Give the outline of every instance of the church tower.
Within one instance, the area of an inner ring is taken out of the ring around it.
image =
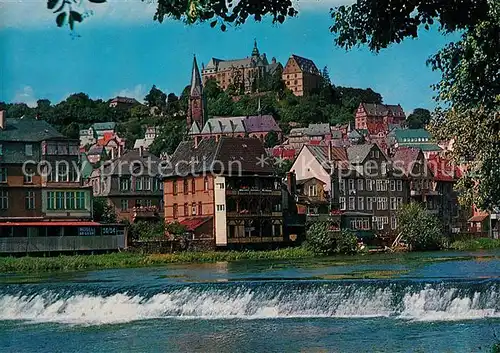
[[[189,101],[187,119],[187,126],[189,130],[195,121],[198,125],[199,129],[202,129],[204,124],[205,103],[203,90],[202,81],[196,58],[196,56],[194,56],[192,72],[190,93],[189,96]]]

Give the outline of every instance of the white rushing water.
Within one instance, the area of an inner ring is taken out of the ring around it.
[[[53,322],[83,325],[91,325],[123,323],[139,320],[162,318],[195,319],[248,319],[314,317],[349,318],[388,317],[412,320],[426,321],[475,320],[493,317],[500,318],[500,296],[495,286],[484,292],[473,292],[463,295],[457,288],[433,288],[429,286],[414,290],[408,288],[399,294],[388,288],[340,287],[326,288],[321,287],[292,289],[274,288],[270,290],[254,290],[247,288],[238,288],[234,290],[215,289],[204,291],[187,288],[146,297],[124,293],[103,296],[87,294],[79,294],[62,296],[50,291],[33,295],[13,294],[0,294],[0,320],[19,320],[37,322]]]

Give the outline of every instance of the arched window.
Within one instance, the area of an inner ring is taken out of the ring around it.
[[[207,192],[209,187],[208,177],[206,175],[204,178],[204,191]]]

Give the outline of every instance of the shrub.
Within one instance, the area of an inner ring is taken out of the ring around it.
[[[131,224],[129,229],[129,233],[132,239],[137,240],[154,240],[165,239],[165,225],[162,221],[156,222],[149,222],[142,221],[135,223]]]
[[[398,210],[397,217],[398,223],[397,230],[399,234],[402,234],[403,239],[407,241],[412,250],[435,250],[443,247],[444,240],[442,234],[442,225],[437,217],[427,212],[427,210],[420,204],[412,202],[412,203],[404,205]]]
[[[353,232],[345,230],[341,232],[334,232],[330,231],[330,225],[326,222],[316,222],[311,225],[306,234],[306,248],[316,254],[325,255],[331,255],[337,253],[347,254],[357,252],[357,237]]]

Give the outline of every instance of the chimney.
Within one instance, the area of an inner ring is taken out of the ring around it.
[[[139,156],[142,157],[143,157],[144,153],[144,147],[141,145],[139,148]]]
[[[5,110],[1,110],[0,113],[0,129],[5,129],[6,125],[6,112]]]

